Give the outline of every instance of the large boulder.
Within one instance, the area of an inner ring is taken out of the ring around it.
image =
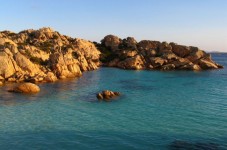
[[[190,47],[191,51],[192,52],[188,55],[190,56],[186,56],[188,57],[186,58],[192,62],[194,62],[206,56],[207,55],[204,51],[200,50],[196,47]]]
[[[137,40],[136,42],[135,38],[131,37],[127,37],[126,39],[123,39],[122,44],[121,42],[120,48],[125,49],[129,49],[136,50],[137,48]]]
[[[214,62],[208,61],[204,59],[200,59],[198,62],[198,64],[201,68],[205,70],[208,69],[218,69],[219,68]]]
[[[35,85],[37,84],[29,83],[23,83],[21,84],[20,84],[12,89],[10,90],[9,91],[9,92],[24,93],[32,94],[33,93],[38,93],[40,90],[39,86]]]
[[[150,60],[151,65],[155,68],[159,68],[167,63],[167,60],[160,57],[151,57]]]
[[[127,58],[136,56],[138,53],[137,51],[133,50],[123,50],[120,56],[120,57]]]
[[[137,48],[140,50],[157,50],[157,49],[160,44],[160,42],[156,41],[143,40],[141,41],[137,44]]]
[[[172,47],[171,45],[166,42],[162,42],[159,46],[158,51],[160,56],[161,55],[168,53],[171,53]]]
[[[4,52],[0,52],[0,76],[1,74],[4,78],[8,78],[14,74],[17,70],[18,69],[14,67],[17,67],[14,65],[15,63],[12,57],[7,54]]]
[[[106,35],[102,41],[101,41],[104,46],[105,44],[105,46],[110,48],[112,51],[115,51],[119,49],[119,45],[121,42],[120,38],[116,37],[118,36],[111,35],[107,35],[107,37]]]
[[[32,76],[38,73],[43,72],[39,69],[38,65],[37,65],[33,63],[25,56],[18,52],[14,57],[16,62],[19,67],[25,71],[29,72]]]
[[[140,70],[145,68],[145,63],[144,58],[140,55],[136,55],[135,57],[131,57],[126,59],[122,61],[117,64],[118,67],[123,69],[127,69]]]
[[[44,77],[44,81],[49,82],[54,82],[58,80],[54,73],[52,72],[48,72],[45,78]]]
[[[78,77],[82,75],[82,73],[80,69],[78,60],[74,59],[71,52],[67,53],[63,55],[63,54],[59,52],[56,52],[52,54],[51,53],[50,58],[51,68],[55,74],[56,74],[58,78],[69,78]]]
[[[174,53],[178,56],[183,58],[188,56],[190,53],[191,52],[190,47],[185,46],[181,45],[178,45],[174,43],[170,43],[170,44],[172,48],[173,53]]]

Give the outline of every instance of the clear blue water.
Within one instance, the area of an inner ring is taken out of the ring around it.
[[[7,90],[13,85],[8,85],[0,88],[0,149],[6,150],[47,149],[98,149],[102,150],[115,149],[159,149],[164,150],[174,148],[170,146],[174,141],[178,140],[190,143],[214,143],[218,149],[227,149],[227,55],[213,55],[214,59],[221,64],[226,65],[225,69],[199,72],[187,71],[173,71],[169,72],[153,71],[135,71],[123,70],[112,68],[102,68],[98,70],[90,72],[85,72],[82,78],[47,84],[40,84],[41,92],[35,95],[27,95],[8,93]],[[112,102],[97,102],[95,93],[107,89],[121,92],[124,95]]]

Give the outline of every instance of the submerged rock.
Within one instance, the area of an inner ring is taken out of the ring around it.
[[[38,93],[40,90],[39,86],[35,84],[31,83],[24,83],[20,84],[12,89],[9,90],[9,92],[22,93],[26,93],[30,94],[34,93]]]
[[[101,92],[96,95],[97,99],[101,100],[100,101],[104,100],[105,101],[110,101],[110,99],[114,98],[121,95],[120,94],[119,92],[108,91],[110,90],[105,90]]]

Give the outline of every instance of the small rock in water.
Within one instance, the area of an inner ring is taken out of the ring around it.
[[[96,95],[97,99],[107,101],[111,101],[109,100],[115,97],[120,96],[120,92],[115,92],[107,90],[105,90],[101,92]]]
[[[9,92],[22,93],[29,93],[27,94],[31,93],[29,94],[34,93],[38,93],[40,90],[39,86],[35,85],[37,84],[29,83],[23,83],[21,84],[20,84],[12,89],[8,90]]]

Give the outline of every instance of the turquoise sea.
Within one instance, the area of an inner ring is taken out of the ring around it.
[[[39,84],[41,92],[35,95],[27,95],[8,93],[7,91],[12,85],[0,87],[0,150],[45,150],[49,149],[58,150],[64,149],[87,150],[91,149],[100,150],[130,150],[136,149],[167,150],[184,149],[213,150],[218,149],[223,150],[227,149],[227,54],[213,54],[213,59],[217,62],[225,66],[225,69],[198,72],[188,71],[171,71],[167,72],[159,71],[136,71],[124,70],[113,68],[101,68],[95,71],[85,72],[81,78],[45,84]],[[105,89],[109,89],[123,93],[121,97],[111,102],[98,102],[96,99],[96,93]]]

